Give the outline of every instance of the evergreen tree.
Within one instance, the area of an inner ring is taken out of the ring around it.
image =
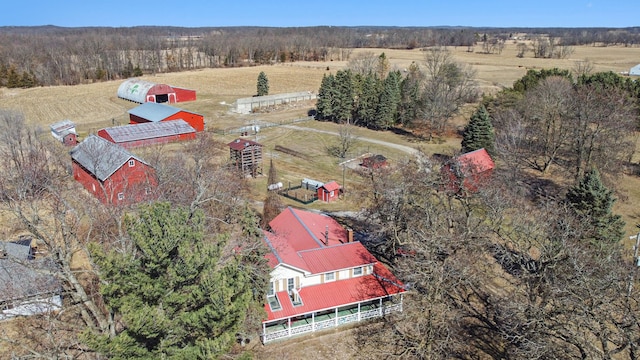
[[[333,74],[326,75],[326,73],[323,77],[320,88],[318,92],[316,104],[317,115],[317,119],[332,120],[334,115],[333,102],[334,88],[335,78]]]
[[[465,153],[483,148],[491,154],[494,152],[494,145],[495,139],[493,126],[489,114],[484,106],[480,105],[479,107],[470,119],[469,123],[465,127],[463,132],[462,147],[462,152]]]
[[[264,96],[269,94],[269,83],[268,79],[266,75],[263,71],[261,71],[258,76],[257,83],[257,96]]]
[[[263,229],[269,229],[269,222],[275,218],[284,208],[284,206],[281,201],[280,196],[276,191],[272,190],[268,190],[267,197],[264,202],[263,209],[262,219],[260,224]],[[273,161],[271,158],[270,162],[270,166],[268,174],[268,183],[269,185],[277,183],[277,175],[275,166],[273,165]]]
[[[399,71],[394,71],[389,73],[387,77],[383,80],[382,89],[380,96],[374,125],[377,128],[386,129],[396,124],[398,113],[398,108],[401,98],[400,86],[402,77]]]
[[[7,78],[6,86],[9,88],[17,88],[21,87],[21,79],[17,72],[15,67],[11,66],[8,71]]]
[[[599,246],[603,244],[610,244],[618,242],[624,234],[624,228],[625,224],[620,215],[612,214],[612,208],[616,200],[613,195],[613,191],[606,188],[602,182],[599,173],[596,169],[592,169],[585,174],[576,185],[569,189],[566,196],[568,202],[571,207],[580,218],[584,220],[582,223],[585,228],[585,237]]]
[[[255,299],[254,292],[261,296],[266,285],[256,286],[254,273],[238,254],[223,254],[227,238],[221,235],[215,239],[205,239],[205,221],[202,211],[191,212],[182,208],[173,209],[169,203],[156,203],[141,208],[138,217],[126,217],[125,222],[133,250],[129,252],[111,252],[106,254],[94,250],[97,263],[103,276],[101,289],[106,305],[124,326],[114,336],[88,336],[90,344],[99,352],[112,359],[152,358],[179,359],[216,358],[227,351],[236,340],[236,333],[240,332]]]
[[[414,122],[417,118],[421,95],[420,92],[420,88],[424,77],[417,64],[413,63],[409,67],[407,76],[402,80],[400,88],[401,95],[400,96],[400,102],[398,112],[398,122],[404,125],[408,125]]]
[[[359,83],[359,92],[355,112],[354,123],[359,125],[370,126],[374,122],[380,96],[380,92],[381,82],[377,76],[371,72],[366,75],[355,75],[362,80]]]
[[[334,89],[335,93],[334,93],[332,105],[334,113],[334,121],[339,122],[346,122],[352,120],[354,109],[354,93],[353,74],[351,70],[339,70],[335,76]]]

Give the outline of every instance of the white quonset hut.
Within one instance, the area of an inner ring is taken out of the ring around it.
[[[638,64],[630,69],[629,74],[629,75],[634,76],[640,76],[640,64]]]
[[[156,102],[161,103],[163,102],[176,103],[176,95],[172,88],[165,84],[159,84],[135,78],[131,78],[123,82],[119,87],[117,93],[118,97],[124,99],[139,103],[152,102]]]
[[[136,78],[131,78],[124,81],[119,87],[117,93],[118,97],[127,100],[138,103],[154,102],[157,103],[173,103],[196,100],[196,94],[195,90],[186,89],[172,86],[165,84],[159,84]]]

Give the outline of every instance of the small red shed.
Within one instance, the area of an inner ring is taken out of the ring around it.
[[[494,162],[486,150],[482,148],[461,155],[454,159],[451,163],[447,164],[444,168],[449,179],[449,190],[458,192],[463,189],[473,192],[477,191],[490,177],[495,166]]]
[[[95,135],[91,135],[70,151],[72,159],[73,177],[103,203],[116,205],[121,204],[129,204],[154,198],[154,190],[158,184],[155,171],[148,163],[132,154],[122,147]]]
[[[147,102],[136,107],[128,111],[130,118],[130,124],[141,124],[151,122],[159,122],[182,119],[186,122],[198,132],[204,131],[204,117],[202,115],[182,109],[176,108],[168,105],[150,102]]]
[[[77,135],[74,123],[70,120],[65,120],[58,122],[51,125],[50,126],[52,136],[62,143],[67,146],[75,146],[77,143]]]
[[[338,199],[339,195],[343,188],[335,181],[330,181],[320,186],[317,190],[318,199],[325,202],[330,202],[334,200]]]
[[[102,129],[97,132],[98,136],[128,149],[142,146],[163,144],[178,141],[191,140],[196,138],[196,130],[183,120],[179,119],[162,122],[153,122],[134,125],[126,125]]]

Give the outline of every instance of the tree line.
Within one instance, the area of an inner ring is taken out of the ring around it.
[[[404,75],[398,70],[390,71],[388,61],[383,53],[377,57],[370,52],[351,59],[348,64],[348,69],[324,76],[317,97],[317,119],[343,123],[350,123],[375,129],[387,129],[398,125],[427,129],[430,133],[442,134],[451,118],[458,113],[463,105],[477,101],[478,95],[473,79],[474,73],[468,66],[455,62],[447,49],[438,47],[427,49],[424,64],[413,63]]]
[[[69,85],[125,78],[139,75],[217,67],[269,64],[278,62],[348,60],[351,48],[396,48],[409,49],[439,46],[473,46],[483,41],[484,52],[494,52],[514,34],[525,31],[541,39],[554,39],[555,49],[566,49],[572,45],[587,44],[636,46],[640,41],[640,30],[636,28],[614,29],[597,28],[581,29],[516,29],[453,27],[333,27],[327,26],[295,28],[235,27],[181,28],[177,27],[85,28],[64,28],[52,26],[36,27],[0,27],[0,67],[7,70],[0,73],[0,86],[19,87],[58,85]],[[9,74],[13,70],[19,78]]]

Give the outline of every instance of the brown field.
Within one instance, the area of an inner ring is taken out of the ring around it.
[[[344,61],[324,62],[299,62],[265,66],[202,70],[142,77],[150,81],[195,89],[199,100],[175,105],[204,115],[208,130],[224,129],[245,126],[260,120],[274,122],[304,117],[313,107],[312,103],[295,104],[289,108],[247,115],[230,114],[228,105],[241,97],[248,97],[255,94],[257,77],[261,70],[268,75],[271,94],[299,91],[317,91],[324,74],[333,73],[347,65]],[[127,111],[138,105],[118,98],[116,92],[121,80],[86,85],[15,89],[0,88],[0,108],[17,110],[24,113],[29,123],[48,131],[48,125],[63,119],[70,119],[77,123],[81,137],[108,125],[127,123]],[[338,160],[327,155],[326,148],[336,138],[330,134],[297,130],[285,127],[275,127],[261,130],[256,139],[265,146],[264,174],[268,171],[269,159],[274,159],[280,180],[285,184],[298,185],[302,177],[326,181],[333,179],[346,186],[347,194],[344,199],[330,204],[313,203],[309,208],[328,210],[345,210],[362,208],[362,202],[350,195],[349,190],[360,185],[359,177],[349,170],[343,171]],[[477,81],[481,91],[490,93],[509,86],[529,69],[558,68],[573,69],[577,61],[591,61],[595,71],[623,72],[640,62],[640,48],[610,47],[575,47],[575,52],[567,59],[549,59],[517,58],[515,43],[509,42],[501,55],[467,52],[467,47],[450,48],[456,59],[473,67],[477,72]],[[628,235],[637,232],[636,223],[640,222],[640,210],[635,206],[640,200],[640,181],[637,176],[623,175],[617,185],[619,199],[615,210],[623,215],[627,224]],[[378,132],[366,129],[355,129],[358,137],[381,140],[390,143],[422,148],[429,153],[454,153],[460,147],[460,139],[455,137],[445,138],[439,143],[426,143],[388,131]],[[305,358],[358,358],[351,340],[340,341],[350,330],[340,330],[327,335],[330,344],[320,343],[309,353],[304,353]],[[253,344],[256,358],[301,358],[302,340],[285,342],[269,347]],[[425,58],[422,50],[356,49],[352,55],[362,52],[385,53],[394,68],[405,69],[413,62],[420,63]],[[387,146],[361,141],[357,144],[354,156],[367,152],[383,154],[392,161],[407,157],[407,153]],[[251,180],[251,197],[258,202],[264,199],[266,190],[266,176]],[[312,129],[336,132],[337,126],[331,123],[307,121],[295,125]],[[306,160],[275,151],[277,145],[308,154],[312,161]],[[456,126],[463,126],[474,107],[470,106],[454,120]],[[235,137],[214,135],[222,142],[230,142]],[[285,205],[301,205],[283,198]],[[334,340],[342,345],[334,346]],[[339,356],[335,350],[342,350]]]
[[[317,91],[324,74],[333,73],[346,66],[346,61],[328,61],[324,62],[299,62],[251,67],[213,69],[144,76],[145,80],[196,89],[198,100],[175,105],[204,115],[208,130],[235,128],[261,121],[275,122],[304,117],[314,105],[310,102],[295,104],[287,108],[247,115],[229,113],[229,105],[239,98],[255,95],[257,75],[263,70],[268,76],[271,94],[300,91]],[[30,123],[48,131],[48,124],[64,119],[70,119],[76,123],[81,136],[113,124],[125,124],[128,118],[127,111],[138,104],[117,98],[116,93],[121,80],[86,85],[47,87],[27,89],[0,89],[0,108],[22,111]],[[625,72],[640,60],[640,47],[607,47],[585,46],[575,47],[572,55],[566,59],[536,59],[531,57],[517,58],[515,42],[509,41],[501,54],[485,54],[478,52],[469,52],[467,47],[449,48],[458,62],[469,64],[476,72],[476,80],[482,92],[490,93],[509,86],[529,69],[558,68],[573,69],[578,61],[591,61],[595,71]],[[332,135],[312,132],[305,132],[279,127],[261,130],[257,140],[265,145],[265,174],[268,167],[268,160],[273,157],[283,182],[295,184],[305,177],[327,180],[334,179],[341,182],[343,173],[337,159],[326,156],[326,148],[332,141]],[[420,146],[428,152],[454,153],[459,147],[459,139],[453,137],[445,139],[440,144],[422,143],[413,138],[392,133],[357,129],[357,136],[412,146]],[[640,198],[640,181],[635,177],[625,176],[619,184],[618,210],[626,215],[629,231],[636,231],[634,226],[640,217],[640,211],[635,209],[635,200]],[[425,57],[422,50],[368,49],[354,49],[351,56],[364,52],[376,54],[385,53],[393,68],[403,70],[413,62],[420,64]],[[407,155],[403,152],[383,146],[361,141],[353,152],[354,156],[367,152],[382,153],[393,161]],[[275,144],[308,153],[314,159],[310,162],[273,151]],[[309,121],[295,125],[303,127],[336,132],[336,125],[329,123]],[[256,199],[263,198],[266,179],[259,178],[253,182],[253,194]],[[316,204],[311,206],[325,209],[352,208],[359,202],[350,203],[348,195],[346,201],[328,206]],[[474,108],[470,105],[453,122],[458,127],[463,126]],[[358,184],[355,176],[346,170],[345,177],[347,189]],[[231,141],[234,136],[223,136],[219,139],[224,142]]]

